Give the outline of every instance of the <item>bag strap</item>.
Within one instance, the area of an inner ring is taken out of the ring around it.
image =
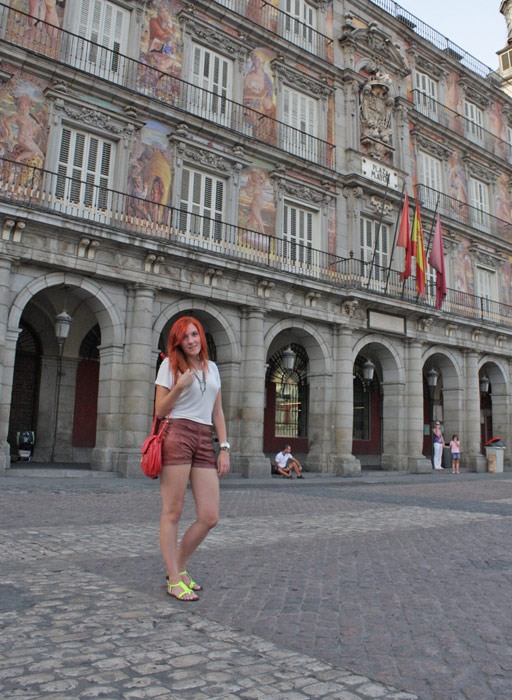
[[[156,429],[156,425],[158,420],[155,412],[154,415],[153,424],[152,428],[151,435],[155,434],[156,435],[161,436],[166,426],[170,419],[171,410],[165,418],[161,419],[161,423],[157,432]],[[163,359],[169,359],[165,354],[161,352],[159,356]],[[173,388],[176,382],[173,376],[173,384],[172,382]]]

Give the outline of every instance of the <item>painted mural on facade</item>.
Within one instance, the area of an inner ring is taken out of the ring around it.
[[[457,218],[465,222],[469,222],[468,199],[468,190],[465,169],[462,162],[460,153],[455,150],[451,154],[448,160],[447,177],[448,192],[449,196],[456,200],[452,205],[458,209]]]
[[[148,122],[142,130],[131,154],[128,183],[127,214],[139,220],[143,220],[153,223],[162,223],[166,217],[167,211],[164,205],[169,204],[172,181],[172,153],[167,141],[168,129],[156,122]]]
[[[240,227],[247,230],[240,233],[240,243],[264,252],[268,251],[270,237],[275,235],[275,221],[276,213],[273,184],[270,178],[271,167],[256,160],[253,165],[242,171],[239,198],[239,209],[238,222]]]
[[[276,55],[270,51],[265,49],[257,48],[252,51],[247,65],[243,83],[243,100],[244,106],[250,108],[245,111],[245,123],[248,133],[255,138],[272,144],[276,143],[276,99],[270,62]],[[266,118],[262,118],[260,114],[263,114]]]
[[[496,179],[496,215],[504,224],[504,232],[508,241],[512,240],[512,232],[511,228],[512,224],[511,199],[509,184],[509,177],[503,173]]]
[[[505,304],[512,306],[512,257],[509,257],[507,261],[500,268],[498,277],[499,287],[499,299]]]
[[[44,81],[12,69],[12,76],[0,90],[0,157],[26,165],[42,168],[44,163],[47,139],[48,118],[47,107],[44,100],[43,91],[47,85]]]
[[[256,23],[265,26],[276,34],[278,31],[278,14],[269,6],[279,7],[279,0],[269,0],[265,3],[263,3],[259,0],[247,0],[246,16]]]
[[[467,249],[470,244],[468,240],[464,239],[459,247],[454,251],[453,258],[453,264],[454,286],[455,290],[471,294],[475,293],[474,277],[472,261],[471,257]]]
[[[176,78],[180,78],[182,74],[182,57],[183,53],[182,34],[177,18],[177,12],[184,7],[173,0],[159,0],[146,7],[145,22],[141,38],[141,49],[138,76],[138,88],[141,92],[161,101],[174,105],[179,95],[180,83]]]
[[[37,51],[46,55],[57,57],[59,53],[62,34],[59,30],[63,24],[65,0],[12,0],[10,4],[13,9],[18,10],[19,14],[15,12],[9,13],[9,18],[6,36],[8,40],[23,46],[37,47]]]

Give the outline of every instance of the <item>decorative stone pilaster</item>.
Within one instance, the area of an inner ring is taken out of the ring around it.
[[[12,375],[17,335],[11,339],[12,343],[0,342],[0,474],[10,467],[10,448],[7,442],[12,388]],[[7,326],[9,307],[12,260],[3,256],[0,260],[0,338],[7,338]]]
[[[121,440],[122,449],[119,454],[117,469],[126,476],[142,476],[140,465],[140,448],[148,432],[148,416],[153,413],[152,399],[154,392],[154,387],[151,381],[151,358],[154,288],[142,285],[136,285],[133,289],[133,305],[130,322],[130,335],[124,363],[124,376],[122,402],[123,410]]]
[[[481,436],[480,413],[480,395],[478,361],[478,353],[471,351],[465,352],[465,408],[464,449],[462,455],[462,463],[472,471],[478,472],[482,472],[486,471],[486,457],[482,455],[480,450]]]
[[[421,343],[413,340],[408,347],[407,378],[407,404],[408,408],[406,421],[407,450],[409,455],[408,466],[410,473],[430,473],[432,469],[431,461],[425,458],[422,453],[424,420],[423,411],[423,379],[422,370]]]
[[[245,351],[242,369],[243,389],[240,413],[241,417],[242,443],[239,458],[239,469],[245,477],[270,477],[271,472],[269,461],[262,452],[263,434],[265,364],[265,349],[263,344],[264,330],[264,311],[260,309],[247,309],[245,313],[244,323],[245,329]]]
[[[361,467],[359,460],[352,455],[353,427],[353,372],[352,349],[352,332],[349,327],[337,326],[333,329],[336,351],[334,370],[334,382],[335,390],[332,402],[333,408],[332,445],[332,454],[329,460],[329,471],[335,474],[343,476],[352,476],[360,473]]]

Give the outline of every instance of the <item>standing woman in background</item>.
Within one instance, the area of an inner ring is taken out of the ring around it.
[[[187,561],[219,519],[219,479],[229,472],[229,444],[226,440],[226,426],[222,407],[220,375],[216,364],[208,360],[206,338],[201,324],[194,318],[187,316],[176,321],[170,331],[167,348],[168,356],[161,364],[156,381],[155,413],[162,420],[172,411],[170,419],[165,429],[162,447],[162,469],[160,476],[162,507],[160,526],[160,543],[162,555],[167,571],[167,588],[169,595],[188,602],[198,600],[197,592],[202,588],[187,574]],[[178,548],[178,527],[189,478],[196,507],[196,519],[183,535]],[[220,443],[219,455],[216,460],[212,434],[212,423]]]

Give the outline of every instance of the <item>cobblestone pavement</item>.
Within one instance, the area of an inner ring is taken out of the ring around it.
[[[0,693],[1,699],[154,698],[178,700],[233,699],[444,700],[512,700],[512,474],[463,474],[458,477],[443,473],[342,479],[272,480],[264,484],[227,479],[222,485],[222,519],[189,564],[193,575],[205,586],[199,602],[185,605],[166,596],[158,545],[159,494],[157,484],[143,479],[7,477],[0,479]],[[183,523],[190,522],[194,511],[191,494],[187,493]]]

